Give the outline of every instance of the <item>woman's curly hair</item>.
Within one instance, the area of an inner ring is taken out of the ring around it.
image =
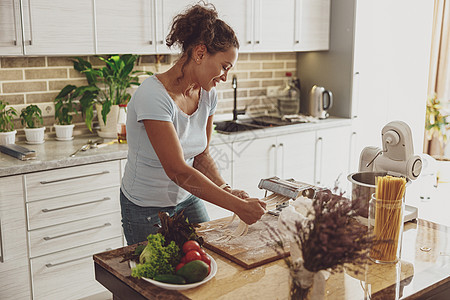
[[[231,47],[239,48],[239,43],[234,31],[231,27],[222,20],[218,18],[218,13],[213,5],[202,2],[191,7],[184,12],[176,16],[173,20],[171,29],[166,39],[166,44],[169,48],[174,45],[180,47],[184,55],[187,55],[187,59],[183,67],[189,62],[192,55],[192,51],[195,46],[201,44],[205,45],[209,54],[214,54],[218,52],[225,52]]]

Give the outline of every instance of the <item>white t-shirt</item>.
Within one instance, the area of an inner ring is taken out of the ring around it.
[[[127,106],[127,122],[126,127],[127,133],[128,153],[122,185],[122,191],[129,200],[137,205],[146,207],[150,206],[161,207],[173,206],[183,201],[189,196],[188,192],[180,187],[168,178],[150,142],[144,125],[142,121],[148,119],[172,122],[177,133],[183,152],[186,163],[191,166],[193,165],[194,157],[203,152],[207,145],[206,127],[208,117],[215,113],[217,102],[217,94],[214,88],[209,92],[202,89],[200,93],[200,98],[197,110],[189,116],[181,110],[170,97],[162,83],[153,75],[145,80],[136,91]]]

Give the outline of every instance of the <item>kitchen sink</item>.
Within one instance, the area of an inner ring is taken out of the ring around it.
[[[219,132],[228,133],[239,132],[253,130],[262,129],[270,127],[274,127],[286,125],[293,124],[293,123],[289,121],[283,120],[279,117],[269,116],[261,116],[245,119],[234,120],[224,121],[220,121],[213,123],[216,125],[215,130]]]

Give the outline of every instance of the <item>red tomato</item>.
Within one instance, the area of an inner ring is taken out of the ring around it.
[[[186,264],[184,263],[180,262],[182,263],[180,263],[176,266],[175,271],[177,271]]]
[[[185,242],[182,247],[183,252],[186,254],[190,251],[193,250],[199,251],[201,249],[199,243],[193,240],[188,240],[190,241]]]
[[[180,262],[182,263],[186,263],[186,257],[184,256],[182,257]]]
[[[206,255],[206,253],[203,248],[199,248],[201,249],[197,251],[203,256],[204,255]]]
[[[206,255],[201,255],[201,260],[207,264],[209,267],[211,264],[211,259]]]
[[[185,257],[186,263],[196,260],[201,260],[201,256],[199,252],[195,250],[190,250],[190,251],[186,253]]]

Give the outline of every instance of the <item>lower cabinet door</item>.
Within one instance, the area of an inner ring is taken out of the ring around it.
[[[115,238],[47,255],[31,259],[31,266],[33,286],[33,299],[58,300],[63,299],[67,300],[74,299],[78,299],[106,291],[102,285],[95,280],[94,265],[92,256],[94,254],[121,247],[122,245],[122,237]]]
[[[35,230],[29,232],[30,248],[30,257],[32,258],[68,249],[122,235],[120,212],[116,213],[98,216],[91,218],[57,225]]]

